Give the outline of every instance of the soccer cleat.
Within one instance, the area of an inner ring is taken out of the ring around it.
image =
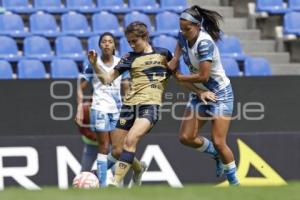
[[[141,186],[142,182],[141,181],[142,176],[145,171],[147,171],[148,166],[145,162],[141,161],[141,171],[137,173],[134,172],[133,174],[132,181],[130,183],[129,188],[131,188],[133,186]]]
[[[107,186],[110,187],[122,188],[123,186],[123,180],[121,183],[117,183],[113,177],[110,177],[108,181],[108,182]]]
[[[231,168],[233,169],[226,170],[225,173],[227,177],[227,179],[228,181],[231,186],[239,186],[240,184],[238,178],[236,176],[236,168]]]
[[[216,157],[214,157],[215,162],[216,160],[216,175],[217,177],[221,177],[222,176],[224,172],[224,168],[223,164],[221,160],[217,155]]]

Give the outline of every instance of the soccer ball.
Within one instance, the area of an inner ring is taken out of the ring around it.
[[[82,172],[76,176],[73,180],[73,187],[76,188],[82,188],[86,189],[99,188],[99,181],[97,177],[97,176],[90,172]]]

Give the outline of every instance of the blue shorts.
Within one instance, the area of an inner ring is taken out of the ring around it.
[[[91,108],[90,118],[91,130],[95,132],[108,132],[114,130],[116,126],[119,116],[120,113],[106,113],[92,109]]]
[[[231,85],[228,85],[228,86],[221,90],[215,93],[217,100],[216,102],[212,102],[208,101],[207,103],[209,103],[207,105],[202,102],[195,93],[190,94],[190,99],[188,104],[187,107],[188,108],[196,110],[201,114],[205,116],[211,117],[222,116],[231,116],[233,112],[233,104],[234,98],[232,89]]]

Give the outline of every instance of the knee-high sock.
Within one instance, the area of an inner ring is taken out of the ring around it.
[[[99,179],[100,187],[106,187],[107,170],[107,155],[98,153],[97,160],[97,174]]]
[[[212,141],[208,140],[207,138],[203,137],[203,145],[197,149],[198,151],[206,153],[211,155],[215,157],[219,156],[218,155],[218,153],[213,144]]]
[[[134,158],[135,153],[134,152],[130,152],[125,150],[121,153],[119,161],[116,163],[116,167],[115,174],[114,178],[117,183],[119,183],[123,180],[125,176],[128,172],[132,165]]]
[[[107,169],[108,171],[111,167],[112,169],[112,167],[117,161],[117,159],[113,156],[111,152],[110,152],[107,157],[107,161],[108,161],[107,165]]]
[[[239,181],[236,174],[236,166],[235,161],[230,162],[232,163],[224,164],[224,172],[226,175],[228,181],[230,185],[239,185]]]

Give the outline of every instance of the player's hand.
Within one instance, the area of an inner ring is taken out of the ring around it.
[[[94,66],[97,62],[97,52],[94,50],[90,50],[88,53],[88,59],[90,63],[90,64]]]
[[[177,57],[173,57],[168,63],[168,69],[172,71],[172,72],[176,70],[178,66],[179,61]]]
[[[181,81],[181,79],[183,75],[177,70],[174,74],[175,78],[179,81]]]
[[[208,101],[216,102],[216,96],[213,92],[209,91],[199,91],[197,94],[198,96],[201,100],[202,101],[207,105],[208,104],[207,100]]]

